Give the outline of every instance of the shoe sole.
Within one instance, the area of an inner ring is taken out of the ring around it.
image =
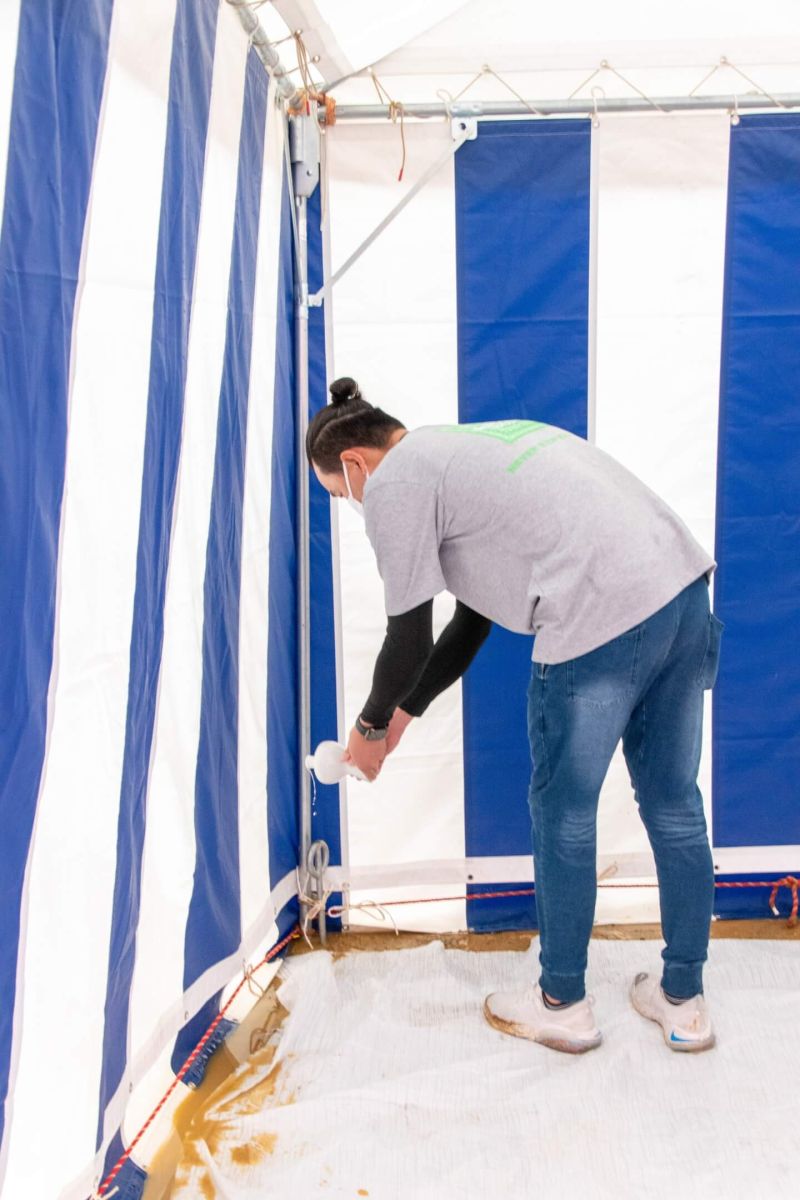
[[[716,1043],[716,1037],[713,1031],[710,1037],[702,1041],[677,1043],[670,1041],[668,1034],[657,1017],[639,1006],[633,986],[629,994],[634,1009],[642,1016],[658,1025],[661,1030],[664,1042],[671,1051],[681,1053],[699,1053],[713,1048]]]
[[[602,1035],[598,1035],[597,1039],[589,1042],[578,1042],[560,1038],[542,1037],[533,1037],[518,1023],[505,1020],[495,1015],[490,1009],[485,1001],[483,1007],[484,1016],[490,1025],[501,1032],[517,1037],[521,1037],[552,1049],[566,1053],[577,1054],[584,1053],[600,1045],[602,1041]]]

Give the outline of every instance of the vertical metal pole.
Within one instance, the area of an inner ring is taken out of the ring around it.
[[[341,583],[338,508],[337,500],[331,499],[329,507],[331,526],[331,548],[333,583],[334,643],[336,694],[337,732],[346,737],[342,651],[343,645],[341,599]],[[323,279],[328,279],[332,274],[331,234],[329,205],[330,187],[328,167],[327,140],[323,135],[320,150],[321,222]],[[350,861],[348,801],[346,777],[339,782],[339,823],[341,864],[346,880],[349,876]],[[334,379],[333,294],[331,290],[325,296],[322,307],[325,333],[326,383]],[[350,883],[345,881],[342,886],[342,902],[344,906],[341,928],[345,932],[349,929],[350,895]]]
[[[305,450],[309,403],[307,197],[297,194],[294,198],[297,233],[297,271],[295,305],[297,464],[298,547],[297,551],[298,583],[299,695],[299,728],[300,862],[302,871],[307,870],[309,849],[311,841],[311,808],[310,777],[305,765],[306,756],[311,753],[310,738],[310,659],[309,520],[309,479]],[[301,902],[301,919],[305,918],[307,906]]]
[[[591,443],[596,443],[597,431],[597,332],[598,310],[598,231],[599,215],[598,211],[599,195],[599,139],[600,135],[599,122],[594,118],[590,134],[590,194],[589,231],[589,279],[588,334],[587,427],[587,440]]]
[[[324,889],[322,879],[328,860],[328,846],[312,844],[311,779],[304,763],[311,750],[310,691],[310,579],[309,556],[310,530],[309,507],[309,469],[305,451],[309,406],[309,350],[308,223],[307,200],[317,187],[319,179],[319,130],[314,115],[290,117],[287,144],[295,219],[296,286],[295,290],[296,418],[297,438],[296,453],[298,532],[297,565],[298,592],[299,752],[298,756],[300,817],[300,865],[307,881],[314,872],[316,882],[315,895],[322,896]],[[318,921],[321,940],[325,944],[325,914],[321,911]],[[309,907],[301,900],[301,919],[305,921]],[[309,883],[307,895],[313,894]]]

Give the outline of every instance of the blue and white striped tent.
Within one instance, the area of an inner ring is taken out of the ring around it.
[[[0,4],[0,813],[4,829],[0,920],[2,1195],[83,1200],[114,1165],[240,979],[297,921],[302,842],[298,562],[310,555],[310,742],[345,734],[367,691],[384,619],[380,583],[359,523],[311,481],[308,546],[298,516],[296,272],[284,110],[234,8],[217,0],[3,0]],[[800,820],[793,790],[800,762],[798,373],[800,357],[800,112],[764,100],[753,114],[724,111],[599,113],[584,88],[585,114],[481,121],[455,152],[450,120],[404,121],[404,150],[397,122],[340,121],[323,134],[322,181],[308,202],[309,287],[313,294],[438,159],[441,167],[309,316],[309,412],[324,405],[330,377],[354,374],[368,397],[409,424],[533,416],[593,438],[666,498],[718,560],[713,603],[726,628],[720,678],[708,706],[702,778],[720,882],[771,879],[800,868]],[[310,833],[330,846],[332,899],[442,898],[531,883],[525,697],[531,642],[496,628],[471,671],[411,728],[376,784],[318,791]],[[373,63],[385,87],[411,101],[466,88],[477,71],[479,98],[502,99],[499,75],[527,95],[569,95],[605,56],[623,74],[601,77],[606,95],[625,94],[627,74],[651,96],[687,92],[725,53],[772,95],[798,91],[800,44],[786,3],[760,5],[760,28],[720,3],[702,30],[694,8],[676,3],[676,30],[663,43],[631,30],[635,4],[578,42],[567,13],[532,16],[523,3],[411,3],[388,19],[388,6],[299,2],[257,12],[276,39],[299,27],[329,81]],[[619,881],[653,884],[653,870],[621,759],[608,772],[598,835],[599,868]],[[531,896],[418,903],[402,910],[406,928],[518,929],[536,923]],[[604,891],[599,919],[653,919],[655,890]],[[766,913],[765,891],[720,891],[719,915]],[[125,1195],[140,1196],[148,1161],[143,1142],[116,1180]],[[363,74],[333,90],[341,106],[375,97]],[[192,1085],[239,1013],[231,1009],[183,1084]],[[497,23],[487,73],[487,8]]]

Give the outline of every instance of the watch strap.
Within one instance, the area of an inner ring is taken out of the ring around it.
[[[355,724],[355,729],[368,741],[383,740],[387,735],[389,725],[377,727],[368,726],[363,723],[360,714],[356,717]]]

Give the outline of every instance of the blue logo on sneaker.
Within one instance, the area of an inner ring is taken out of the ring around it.
[[[670,1035],[670,1041],[680,1043],[688,1043],[694,1040],[690,1038],[682,1038],[676,1035],[673,1030]]]

